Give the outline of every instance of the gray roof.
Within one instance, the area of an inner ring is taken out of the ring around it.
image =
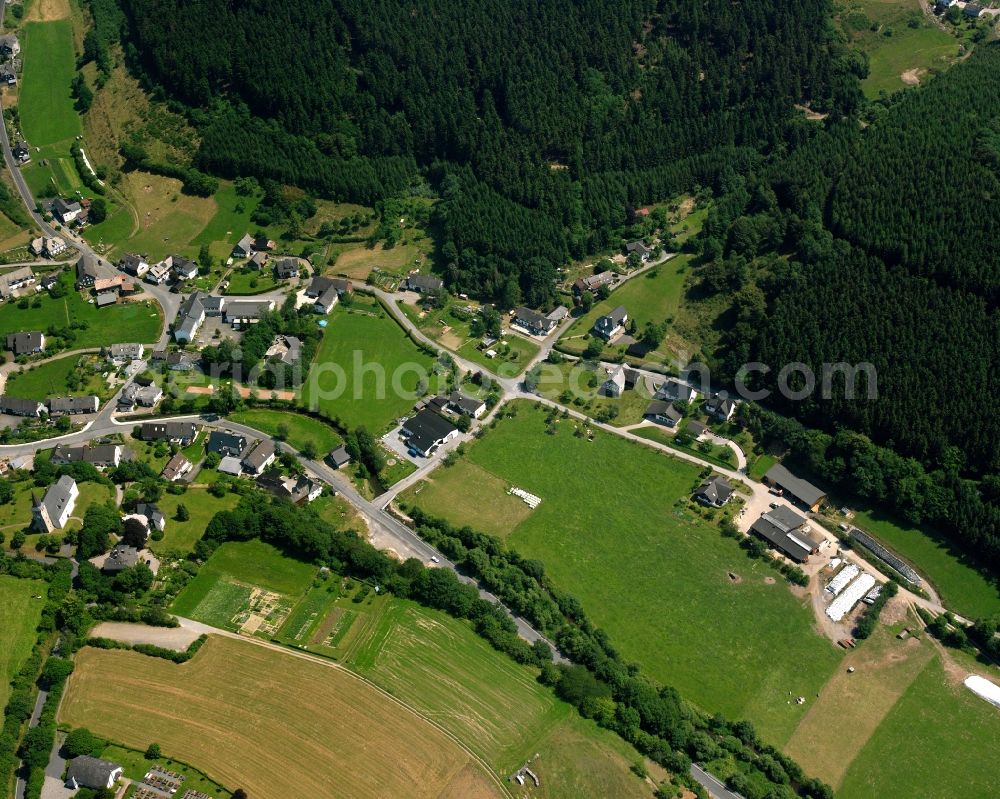
[[[139,561],[139,550],[131,546],[119,543],[115,545],[107,557],[103,566],[103,570],[111,572],[118,571],[135,566]]]
[[[300,267],[298,260],[294,258],[283,258],[277,260],[275,264],[275,270],[279,276],[298,274],[297,273]]]
[[[113,292],[106,292],[97,295],[95,302],[97,307],[106,307],[113,304],[116,304],[118,299],[117,295]]]
[[[225,315],[227,320],[234,319],[258,319],[264,314],[271,310],[273,306],[272,301],[241,301],[227,303],[225,309]]]
[[[440,290],[443,286],[443,281],[439,278],[432,275],[419,274],[409,275],[406,282],[409,289],[420,292],[425,291],[435,291]]]
[[[306,291],[306,296],[314,298],[320,297],[332,287],[336,289],[339,295],[345,293],[352,291],[353,287],[352,281],[344,278],[334,278],[319,276],[312,279]]]
[[[732,495],[735,489],[729,483],[719,476],[715,476],[701,485],[698,493],[713,503],[718,504],[725,503]]]
[[[102,271],[99,267],[97,260],[90,252],[83,252],[77,262],[76,266],[77,280],[82,281],[86,278],[96,279],[102,276]]]
[[[351,458],[344,445],[340,445],[329,453],[328,460],[338,468],[350,462]]]
[[[4,272],[0,277],[0,296],[3,296],[11,290],[10,287],[15,284],[26,282],[34,279],[34,272],[30,266],[23,266]]]
[[[106,788],[114,772],[122,768],[117,763],[88,756],[79,756],[70,761],[67,773],[67,782],[74,781],[81,787],[98,788]]]
[[[43,334],[39,331],[31,331],[29,332],[20,332],[7,335],[7,348],[13,351],[15,355],[34,352],[41,349],[43,341]]]
[[[144,345],[136,343],[124,343],[120,344],[112,344],[108,351],[111,357],[117,359],[137,359],[141,358],[144,352]]]
[[[806,519],[788,507],[783,505],[779,505],[764,514],[774,525],[787,531],[793,530],[801,527],[807,523]]]
[[[430,409],[425,409],[420,411],[402,425],[402,429],[408,436],[408,443],[421,452],[427,452],[437,443],[457,429],[452,423]]]
[[[182,440],[193,439],[197,432],[197,426],[191,422],[177,421],[155,422],[151,421],[142,423],[141,434],[142,440]]]
[[[805,504],[811,507],[824,498],[826,493],[809,482],[794,475],[785,467],[777,462],[765,475],[765,480],[780,487]]]
[[[253,250],[255,246],[255,241],[249,234],[245,234],[233,249],[239,249],[245,252],[249,252]]]
[[[214,430],[209,435],[206,445],[206,452],[216,452],[222,455],[241,455],[247,444],[246,438],[241,435],[232,434],[224,431]]]
[[[656,392],[657,398],[675,401],[682,401],[689,402],[694,398],[696,391],[688,385],[674,378],[670,378],[660,385]]]
[[[483,400],[467,396],[456,390],[451,393],[449,399],[449,403],[461,412],[471,416],[479,410],[484,404]]]
[[[89,413],[95,412],[99,406],[99,398],[93,394],[88,396],[70,397],[56,397],[48,399],[48,404],[50,413]]]
[[[672,403],[661,400],[654,400],[649,403],[644,413],[645,416],[662,416],[670,419],[676,423],[682,418],[682,414],[674,407]]]
[[[76,483],[69,475],[62,475],[59,480],[48,488],[41,502],[53,523],[58,519],[73,495]]]
[[[552,319],[547,316],[532,309],[523,306],[517,308],[514,313],[514,318],[528,327],[533,328],[550,329],[555,326],[556,320]]]
[[[264,465],[276,452],[275,446],[272,441],[265,439],[257,444],[248,455],[244,457],[243,462],[246,467],[254,471],[259,471]]]
[[[79,446],[58,445],[53,452],[51,458],[53,462],[60,463],[86,462],[95,465],[113,464],[118,456],[120,445],[104,444],[105,445],[89,446],[85,445]]]
[[[339,298],[341,293],[335,286],[331,285],[323,291],[323,292],[316,300],[316,305],[320,306],[323,308],[332,308],[335,303]]]
[[[44,404],[39,401],[12,397],[5,395],[0,395],[0,412],[23,416],[38,416],[40,412],[45,410]]]
[[[222,458],[217,468],[218,471],[226,474],[235,475],[241,474],[243,467],[240,458],[236,456],[227,456]]]

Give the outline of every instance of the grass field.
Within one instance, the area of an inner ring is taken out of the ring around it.
[[[376,435],[383,432],[395,419],[409,411],[418,397],[416,389],[421,378],[429,376],[434,360],[416,347],[379,305],[370,305],[356,298],[353,310],[338,305],[329,316],[329,326],[319,347],[303,390],[303,401],[306,406],[332,418],[338,418],[349,427],[365,426]]]
[[[31,598],[37,595],[45,596],[48,586],[42,581],[19,579],[4,575],[0,579],[0,707],[5,707],[9,696],[9,683],[31,651],[45,600]]]
[[[825,685],[818,700],[810,697],[809,710],[787,744],[786,751],[809,774],[824,780],[835,788],[839,787],[848,768],[907,689],[918,677],[935,655],[933,643],[912,637],[900,642],[894,635],[895,630],[880,625],[870,640],[846,657],[845,662],[857,670],[852,674],[840,668]],[[836,725],[829,722],[834,718],[838,719]]]
[[[288,428],[287,443],[299,450],[308,442],[312,442],[321,456],[343,443],[341,437],[333,428],[319,420],[293,412],[267,409],[250,409],[231,414],[227,417],[235,422],[247,425],[272,436],[277,436],[279,424]]]
[[[173,602],[172,611],[182,616],[191,617],[218,626],[229,626],[218,622],[226,609],[219,603],[221,592],[234,599],[241,593],[234,588],[216,588],[217,585],[242,587],[253,586],[284,595],[292,599],[300,598],[307,591],[316,572],[315,567],[287,558],[270,545],[255,539],[244,542],[226,542],[219,547]],[[226,618],[227,621],[240,608],[236,607]]]
[[[73,32],[71,20],[59,20],[41,23],[33,22],[23,26],[21,38],[23,50],[24,70],[18,103],[22,127],[27,140],[36,148],[72,139],[81,133],[80,120],[74,108],[70,85],[75,72]]]
[[[466,625],[450,617],[409,602],[393,601],[365,642],[358,649],[347,665],[441,724],[479,754],[501,775],[511,773],[537,752],[540,758],[532,765],[542,779],[542,790],[531,794],[543,797],[648,797],[652,790],[629,771],[629,765],[643,761],[641,756],[623,741],[580,717],[534,679],[534,670],[521,667],[493,650]]]
[[[595,624],[605,630],[626,659],[639,662],[651,677],[672,686],[707,710],[753,721],[766,740],[781,744],[791,735],[806,709],[789,702],[789,695],[815,695],[841,659],[831,643],[812,633],[813,611],[782,582],[773,584],[768,566],[748,559],[736,543],[686,509],[685,498],[697,484],[698,468],[599,431],[593,441],[573,436],[574,421],[557,421],[557,435],[547,436],[542,412],[518,402],[516,419],[504,421],[468,449],[467,459],[506,485],[514,484],[539,496],[543,501],[507,538],[524,557],[541,559],[555,584],[579,598]],[[473,505],[487,525],[504,523],[489,510],[497,506],[499,484],[465,484],[466,506]],[[456,503],[434,504],[419,496],[417,504],[432,513],[450,518]],[[728,571],[741,576],[740,582],[730,580]],[[449,472],[439,472],[435,479],[447,479]]]
[[[243,786],[251,796],[330,796],[374,797],[393,796],[483,799],[505,795],[464,750],[433,725],[342,669],[242,641],[212,637],[193,660],[182,666],[130,652],[83,649],[79,654],[60,709],[60,721],[85,727],[136,749],[146,747],[153,729],[162,750],[203,770],[212,779],[226,786]]]
[[[215,513],[235,507],[239,500],[239,495],[228,493],[223,498],[216,498],[205,489],[189,488],[184,495],[175,495],[165,492],[157,504],[167,519],[167,524],[162,541],[150,541],[150,549],[159,554],[175,551],[188,554],[204,532],[209,521]],[[177,505],[183,503],[189,511],[189,519],[183,522],[175,520]]]
[[[981,618],[1000,613],[1000,587],[967,562],[942,539],[931,531],[921,530],[901,523],[886,514],[869,510],[858,510],[853,521],[858,527],[873,534],[909,561],[931,581],[947,607],[962,615],[973,618]]]
[[[181,181],[141,172],[132,172],[125,176],[123,189],[134,202],[139,221],[139,229],[125,242],[120,242],[121,246],[135,252],[145,253],[152,264],[169,254],[178,253],[193,257],[197,249],[190,244],[203,230],[216,213],[217,207],[213,199],[181,194]]]
[[[233,246],[251,227],[250,218],[260,200],[260,196],[238,196],[232,182],[222,180],[219,191],[215,194],[216,212],[192,242],[193,245],[209,244],[212,255],[218,258],[225,258],[229,256]]]
[[[735,468],[736,464],[735,455],[729,447],[718,444],[710,443],[710,448],[706,451],[701,448],[702,442],[683,445],[679,444],[675,435],[670,434],[659,426],[649,426],[630,431],[635,435],[665,445],[682,452],[686,452],[723,468]],[[682,431],[687,422],[682,422],[680,426]]]
[[[75,396],[96,395],[105,400],[111,393],[106,380],[100,375],[86,371],[87,379],[76,388],[69,388],[67,381],[85,356],[72,355],[55,359],[10,376],[5,388],[5,393],[11,396],[30,399],[40,399],[51,396]]]
[[[158,338],[162,324],[162,314],[155,303],[135,302],[99,309],[85,300],[72,286],[73,278],[66,272],[61,278],[68,287],[68,295],[55,300],[45,293],[39,295],[40,307],[18,308],[16,304],[6,303],[0,310],[0,338],[4,339],[8,333],[30,330],[46,330],[52,325],[61,328],[80,323],[86,324],[86,329],[77,329],[73,348],[98,348],[112,343],[127,342],[152,343]]]
[[[277,280],[269,263],[262,270],[245,270],[241,268],[232,271],[227,278],[229,286],[225,294],[240,295],[253,295],[268,292],[287,284],[286,281]]]
[[[539,374],[539,393],[552,400],[560,399],[567,404],[572,403],[576,409],[591,416],[612,410],[617,414],[611,420],[611,425],[624,426],[641,422],[652,396],[646,389],[645,381],[640,381],[634,389],[627,390],[619,397],[607,397],[602,388],[608,377],[606,370],[598,362],[571,361],[567,360],[557,365],[548,363],[542,364]],[[564,391],[569,391],[570,395],[564,395]]]
[[[928,70],[944,67],[958,57],[959,39],[942,29],[925,17],[917,0],[852,0],[837,10],[837,18],[849,41],[869,56],[869,76],[861,82],[865,95],[876,98],[882,91],[892,92],[914,84],[915,80],[926,79]]]
[[[948,677],[938,658],[926,666],[892,710],[849,769],[837,795],[843,799],[867,799],[874,796],[918,796],[924,799],[946,799],[959,796],[971,799],[989,799],[997,795],[995,763],[996,743],[1000,738],[1000,711]]]
[[[146,773],[154,766],[181,774],[185,778],[180,791],[195,790],[210,796],[229,796],[218,785],[191,767],[165,756],[152,761],[146,758],[143,751],[139,751],[112,744],[106,747],[100,754],[101,759],[109,760],[123,766],[124,776],[138,783],[142,781]],[[155,735],[150,738],[150,743],[154,742]],[[125,795],[131,797],[131,793]]]
[[[621,304],[625,307],[630,317],[636,321],[637,329],[640,333],[647,322],[659,323],[676,316],[685,280],[691,268],[691,255],[681,254],[643,274],[629,280],[605,300],[595,302],[590,311],[577,319],[560,340],[569,349],[582,351],[586,344],[581,337],[588,333],[597,319]]]

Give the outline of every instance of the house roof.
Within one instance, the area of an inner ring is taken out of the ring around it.
[[[117,303],[118,297],[114,292],[106,292],[97,295],[95,302],[96,307],[105,307]]]
[[[226,474],[235,475],[241,475],[243,468],[242,462],[238,456],[226,456],[221,459],[218,467],[218,471]]]
[[[34,272],[30,266],[23,266],[4,272],[0,277],[0,297],[11,291],[12,285],[29,281],[34,279]]]
[[[554,326],[555,320],[550,318],[543,314],[527,307],[521,306],[516,309],[514,313],[514,318],[529,327],[547,329]]]
[[[622,323],[627,316],[627,312],[624,306],[619,305],[608,314],[606,316],[617,325]]]
[[[113,774],[121,768],[117,763],[84,755],[75,758],[69,762],[67,773],[67,781],[75,781],[80,787],[97,788],[106,788]]]
[[[102,272],[95,257],[91,253],[85,252],[81,254],[76,264],[77,280],[82,281],[87,278],[95,280],[101,276]]]
[[[31,331],[11,334],[7,335],[7,347],[17,355],[24,353],[30,353],[42,348],[43,340],[43,334],[39,331]]]
[[[114,344],[109,347],[108,352],[112,358],[123,358],[136,359],[141,358],[145,349],[144,345],[136,343],[123,343],[121,344]]]
[[[259,471],[265,464],[270,459],[275,455],[276,449],[274,444],[270,439],[265,439],[257,444],[248,455],[243,458],[243,462],[246,466],[254,471]]]
[[[788,535],[786,531],[777,526],[764,514],[751,526],[751,530],[764,538],[776,547],[797,561],[805,561],[812,550]]]
[[[700,436],[708,430],[707,426],[696,420],[690,420],[685,427],[687,432],[696,437]]]
[[[197,432],[197,426],[191,422],[177,421],[155,422],[151,421],[142,423],[141,434],[143,440],[170,439],[193,439]]]
[[[55,397],[48,400],[49,409],[51,413],[62,412],[95,412],[100,402],[99,398],[93,394],[88,396],[70,397]]]
[[[682,416],[681,412],[676,409],[672,403],[661,400],[654,400],[649,403],[644,413],[645,416],[662,416],[670,419],[675,422],[680,420]]]
[[[249,234],[245,234],[239,241],[235,247],[245,252],[249,252],[253,250],[255,245],[255,241]]]
[[[178,452],[170,459],[160,474],[165,478],[171,480],[185,472],[191,467],[191,463],[183,454]]]
[[[242,453],[247,444],[245,436],[237,435],[222,431],[216,430],[211,432],[206,444],[206,452],[217,452],[221,454],[226,451],[238,454]]]
[[[102,568],[105,571],[118,571],[135,566],[139,561],[139,550],[134,547],[124,544],[119,543],[114,546],[106,559]]]
[[[403,429],[409,436],[409,443],[421,452],[426,452],[432,447],[457,429],[452,423],[430,409],[425,409],[420,411],[403,424]]]
[[[328,458],[338,468],[350,462],[351,458],[344,445],[340,445],[329,453]]]
[[[435,291],[439,290],[443,287],[443,283],[442,279],[432,275],[418,274],[414,274],[407,277],[407,285],[410,289],[418,291]]]
[[[329,285],[316,300],[316,305],[326,308],[331,308],[340,297],[340,293],[334,285]]]
[[[478,411],[484,404],[483,400],[470,397],[456,390],[452,392],[449,398],[450,404],[456,407],[465,414],[472,415]]]
[[[240,301],[226,304],[225,313],[227,319],[258,319],[265,313],[269,312],[273,307],[273,301]]]
[[[708,400],[705,404],[706,410],[714,415],[728,416],[735,407],[735,401],[729,398],[715,397]]]
[[[283,258],[276,261],[275,268],[279,276],[296,274],[299,269],[299,263],[297,259],[293,258]]]
[[[55,522],[72,499],[78,493],[75,481],[69,475],[63,475],[47,489],[40,504],[45,507],[50,519]]]
[[[0,395],[0,412],[9,413],[17,415],[38,415],[39,411],[44,409],[43,403],[33,400],[11,397],[4,395]]]
[[[692,400],[696,393],[695,389],[686,384],[674,378],[670,378],[658,387],[656,394],[658,398],[676,401],[683,401],[688,402]]]
[[[649,248],[642,239],[626,243],[626,248],[627,252],[639,252],[640,254],[644,254],[650,252]]]
[[[591,290],[606,284],[613,282],[615,275],[614,271],[609,270],[579,278],[574,285],[583,290]]]
[[[824,498],[826,493],[811,483],[794,475],[783,464],[777,463],[768,470],[764,477],[767,482],[777,485],[805,504],[811,507]]]
[[[710,501],[716,504],[724,503],[731,497],[735,490],[729,483],[719,476],[715,476],[701,485],[698,493]]]
[[[58,445],[53,452],[52,457],[53,462],[85,462],[97,465],[114,463],[119,456],[120,445],[104,444],[105,445],[90,446],[84,445],[78,446]]]
[[[779,505],[764,514],[775,526],[786,531],[798,529],[807,523],[807,519],[786,506]]]

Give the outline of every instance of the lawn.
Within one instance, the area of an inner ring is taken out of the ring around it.
[[[657,425],[631,430],[634,435],[663,444],[671,448],[692,455],[722,468],[733,469],[736,465],[735,455],[729,447],[711,442],[693,442],[683,445],[678,442],[676,435],[669,433],[663,428]],[[686,420],[679,425],[682,431],[686,424]],[[703,447],[706,443],[708,447],[706,451]]]
[[[612,293],[606,300],[595,302],[590,311],[577,319],[560,339],[567,349],[583,351],[585,344],[583,338],[591,329],[598,318],[620,305],[625,307],[630,317],[636,321],[637,331],[641,332],[647,322],[661,323],[676,316],[679,306],[685,281],[691,267],[691,255],[681,254],[642,274],[630,279]]]
[[[945,606],[961,615],[976,619],[1000,613],[1000,588],[938,535],[934,531],[919,529],[902,523],[883,512],[868,509],[857,511],[853,523],[861,529],[871,533],[901,555],[929,579],[940,595]]]
[[[645,381],[640,381],[635,388],[624,391],[621,397],[608,397],[602,389],[608,377],[606,370],[598,362],[568,361],[559,364],[543,363],[539,375],[539,391],[544,397],[570,405],[592,417],[602,414],[613,414],[609,422],[619,427],[634,424],[643,421],[643,415],[652,398],[646,387]]]
[[[209,778],[227,786],[239,786],[255,797],[331,796],[331,780],[336,780],[336,795],[359,797],[406,796],[421,799],[462,796],[477,799],[505,796],[505,792],[480,769],[472,758],[434,725],[343,669],[242,641],[212,637],[193,660],[183,666],[131,652],[85,649],[79,653],[60,708],[59,721],[86,728],[138,750],[147,747],[152,732],[165,753],[203,770]]]
[[[466,625],[442,613],[423,608],[411,602],[393,600],[379,620],[377,628],[346,664],[437,722],[484,758],[498,774],[509,774],[538,752],[537,770],[542,781],[542,792],[532,794],[547,797],[648,797],[651,791],[628,768],[644,758],[614,735],[583,719],[535,680],[535,670],[523,667],[496,652]]]
[[[874,796],[918,796],[922,799],[947,799],[951,797],[988,798],[997,796],[996,743],[1000,738],[1000,712],[947,675],[938,659],[925,668],[894,707],[849,769],[837,795],[843,799],[867,799]]]
[[[300,451],[308,441],[315,445],[320,458],[343,442],[337,432],[327,424],[317,419],[294,412],[265,409],[250,409],[232,413],[228,417],[231,421],[252,427],[272,437],[277,437],[279,433],[278,427],[283,424],[287,429],[287,443]]]
[[[156,303],[132,302],[99,310],[72,287],[73,277],[67,271],[61,278],[68,290],[66,296],[55,300],[46,293],[37,295],[41,307],[20,308],[14,303],[5,303],[0,314],[0,338],[4,339],[8,333],[30,330],[46,330],[52,325],[63,329],[71,324],[84,324],[85,329],[75,329],[76,337],[72,348],[99,348],[113,343],[128,342],[153,343],[159,336],[162,324],[162,314]]]
[[[788,695],[815,695],[841,659],[832,644],[813,633],[813,611],[762,562],[749,560],[734,540],[722,538],[717,528],[688,511],[686,498],[699,481],[697,467],[598,430],[593,441],[572,435],[577,422],[559,419],[555,435],[545,435],[544,413],[525,403],[515,403],[516,419],[505,419],[468,449],[467,459],[507,485],[516,485],[541,497],[541,504],[508,536],[508,543],[525,557],[541,559],[556,586],[578,597],[595,624],[605,630],[626,659],[638,662],[652,678],[670,685],[708,711],[752,720],[767,741],[780,744],[790,736],[806,709],[789,702]],[[466,485],[465,504],[481,510],[496,501],[497,487]],[[450,517],[454,504],[434,505],[418,496],[417,504],[432,513]],[[733,582],[729,571],[742,578]]]
[[[45,600],[31,598],[40,595],[45,597],[48,586],[42,581],[20,579],[0,574],[0,707],[5,707],[9,696],[9,682],[13,678],[32,649]]]
[[[195,544],[202,536],[208,523],[217,512],[234,508],[239,500],[239,495],[228,493],[220,499],[209,493],[207,489],[190,488],[184,495],[176,495],[165,492],[157,503],[167,520],[164,538],[160,541],[151,541],[150,548],[158,554],[176,551],[185,554],[191,551]],[[185,504],[189,513],[189,520],[182,522],[175,519],[178,504]]]
[[[198,618],[202,600],[211,599],[210,594],[217,584],[240,584],[257,587],[284,595],[292,599],[300,598],[309,587],[316,572],[315,567],[286,557],[270,545],[258,540],[243,542],[226,542],[219,547],[174,601],[172,610],[179,615]]]
[[[101,759],[110,760],[122,766],[124,770],[124,776],[132,780],[136,783],[140,783],[150,768],[156,766],[182,775],[184,779],[180,795],[189,790],[195,790],[210,796],[229,796],[228,792],[193,768],[185,764],[167,757],[162,757],[152,760],[145,758],[145,746],[142,751],[126,748],[110,743],[100,754]],[[151,736],[150,744],[154,742],[155,736]],[[126,798],[134,795],[126,792]]]
[[[329,325],[318,350],[303,388],[303,403],[311,409],[332,418],[338,418],[349,427],[366,426],[372,433],[379,434],[388,429],[396,419],[411,410],[419,395],[417,388],[421,381],[431,382],[434,359],[416,347],[403,331],[380,306],[368,304],[357,298],[351,310],[339,304],[329,316]]]
[[[75,73],[75,51],[72,22],[68,19],[41,23],[35,21],[23,27],[21,37],[24,65],[18,105],[23,133],[32,146],[41,147],[72,139],[81,133],[80,120],[74,108],[70,85]]]
[[[778,460],[775,456],[767,454],[761,454],[752,461],[748,470],[748,476],[754,480],[761,481],[763,477]]]
[[[217,258],[226,258],[230,255],[233,245],[253,227],[250,218],[260,200],[260,196],[241,196],[236,193],[233,182],[221,180],[219,190],[214,197],[217,207],[215,213],[199,234],[191,241],[192,245],[209,244],[212,255]]]
[[[892,92],[910,85],[902,79],[903,73],[912,71],[916,78],[925,79],[928,69],[945,67],[958,57],[959,39],[940,28],[925,17],[917,0],[854,0],[837,9],[837,18],[848,39],[853,45],[867,54],[869,59],[869,75],[861,84],[866,96],[875,98],[883,91]]]
[[[5,387],[5,393],[14,397],[30,399],[42,399],[52,396],[78,396],[97,395],[103,400],[110,396],[111,391],[106,380],[98,373],[92,373],[80,363],[89,356],[72,355],[52,360],[11,375]],[[82,374],[87,378],[76,388],[69,388],[68,380],[79,365]]]
[[[34,486],[32,480],[26,480],[15,483],[15,493],[13,501],[7,504],[0,505],[0,531],[9,527],[14,529],[5,532],[7,540],[4,546],[9,547],[12,531],[26,527],[31,521],[31,493]]]
[[[252,295],[269,292],[288,283],[276,279],[269,263],[263,269],[255,270],[241,268],[231,271],[227,279],[229,286],[225,293],[229,295]]]

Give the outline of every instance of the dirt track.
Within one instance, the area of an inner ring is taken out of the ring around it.
[[[184,651],[200,635],[197,631],[180,627],[174,628],[156,627],[140,624],[121,622],[102,622],[93,629],[91,635],[95,637],[103,637],[131,644],[150,644],[177,651]]]

